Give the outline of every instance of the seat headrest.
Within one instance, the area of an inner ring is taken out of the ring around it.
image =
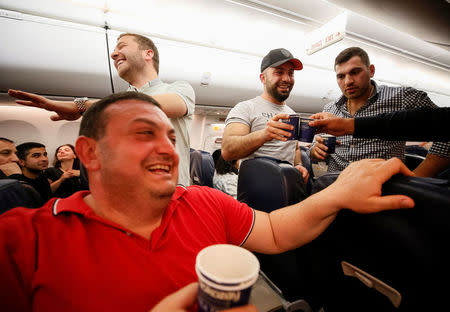
[[[241,163],[239,172],[238,185],[238,200],[247,203],[250,207],[268,212],[297,202],[306,197],[306,188],[300,173],[296,168],[289,164],[279,162],[270,158],[258,157],[253,159],[249,159]]]
[[[190,154],[190,173],[192,184],[213,187],[214,166],[214,162],[211,154],[205,151],[197,150],[193,150]]]

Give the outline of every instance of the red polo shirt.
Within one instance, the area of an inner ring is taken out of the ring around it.
[[[225,243],[240,245],[244,243],[252,228],[254,220],[254,210],[219,191],[205,187],[192,186],[187,188],[178,187],[164,215],[160,226],[155,229],[148,240],[131,232],[119,225],[100,218],[82,200],[90,192],[79,192],[65,199],[52,199],[40,209],[15,208],[0,216],[0,311],[129,311],[147,311],[164,297],[185,285],[197,280],[195,272],[195,257],[201,249],[212,244]]]

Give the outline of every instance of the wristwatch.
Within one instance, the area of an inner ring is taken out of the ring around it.
[[[88,99],[87,97],[84,97],[80,98],[76,98],[74,99],[74,103],[75,103],[79,114],[81,115],[85,112],[87,108],[85,104]]]

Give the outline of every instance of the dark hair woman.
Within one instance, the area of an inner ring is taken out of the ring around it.
[[[47,177],[50,181],[51,188],[53,193],[53,197],[65,198],[82,189],[80,178],[80,163],[78,159],[73,145],[69,144],[65,144],[58,147],[55,151],[54,166],[46,170]]]
[[[215,173],[213,179],[213,184],[214,188],[218,189],[227,194],[237,198],[237,192],[238,170],[238,161],[235,160],[229,161],[224,160],[222,156],[220,155],[217,160]]]

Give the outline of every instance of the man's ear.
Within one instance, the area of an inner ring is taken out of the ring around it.
[[[154,51],[150,49],[146,49],[148,50],[144,50],[144,54],[145,52],[144,56],[145,60],[149,61],[153,59],[154,53]]]
[[[264,72],[260,74],[260,80],[264,85],[265,83],[265,76]]]
[[[372,63],[369,67],[370,74],[370,78],[372,78],[374,76],[375,72],[375,67]]]
[[[22,168],[23,168],[25,164],[25,161],[21,159],[20,158],[18,162],[19,164]]]
[[[94,171],[100,169],[100,161],[96,152],[97,146],[97,141],[91,138],[84,136],[79,136],[75,144],[75,149],[78,157],[84,166],[88,171]]]

